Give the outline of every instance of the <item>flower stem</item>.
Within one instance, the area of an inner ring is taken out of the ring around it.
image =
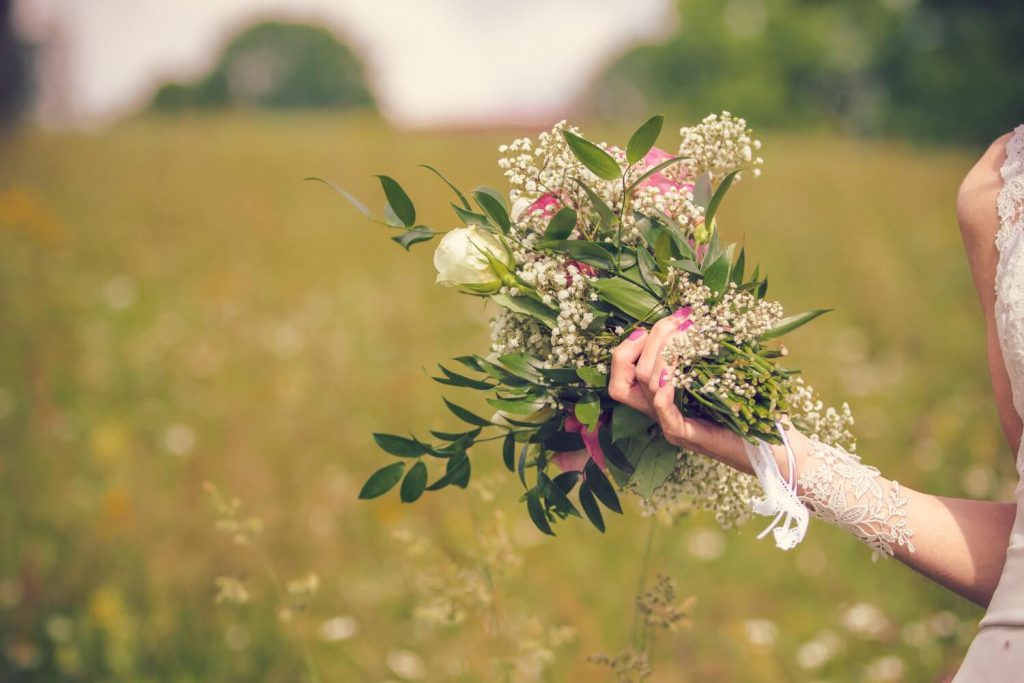
[[[645,550],[641,562],[641,567],[639,575],[637,588],[633,622],[631,631],[630,640],[634,647],[638,647],[638,631],[640,619],[640,614],[639,599],[642,594],[645,584],[652,552],[654,534],[657,522],[656,518],[652,515],[645,546]]]

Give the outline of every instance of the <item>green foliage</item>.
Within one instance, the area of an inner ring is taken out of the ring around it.
[[[868,134],[895,134],[946,141],[988,142],[1019,124],[1024,106],[1024,5],[1014,0],[959,3],[946,0],[895,3],[882,0],[842,0],[819,2],[812,0],[678,0],[679,30],[665,42],[635,49],[614,65],[590,92],[593,105],[608,115],[622,115],[622,103],[641,94],[645,109],[663,109],[678,117],[696,117],[710,111],[739,111],[758,126],[805,126],[826,125]]]
[[[174,111],[190,108],[221,108],[242,106],[276,108],[373,108],[374,104],[360,61],[352,51],[325,29],[313,26],[266,21],[246,29],[228,43],[216,65],[206,77],[194,83],[168,83],[159,88],[152,100],[152,108],[163,111]]]
[[[16,122],[29,106],[34,92],[34,67],[31,46],[19,36],[15,30],[13,19],[14,3],[10,0],[0,0],[0,127]]]

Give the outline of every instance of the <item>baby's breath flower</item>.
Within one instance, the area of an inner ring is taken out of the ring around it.
[[[743,168],[751,168],[755,177],[759,176],[763,159],[755,154],[761,147],[761,141],[752,138],[752,130],[748,129],[746,119],[734,117],[729,111],[723,111],[721,115],[711,114],[705,118],[696,126],[681,128],[680,133],[683,139],[679,149],[679,154],[693,160],[689,162],[695,177],[708,172],[713,182],[717,182],[733,171]]]

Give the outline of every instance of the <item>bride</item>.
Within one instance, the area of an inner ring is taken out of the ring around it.
[[[1019,506],[1024,490],[1019,478],[1024,469],[1021,444],[1024,410],[1024,124],[994,142],[963,180],[958,197],[958,218],[972,274],[986,321],[989,370],[1003,432],[1016,459],[1018,478],[1014,504],[929,495],[899,485],[852,455],[788,429],[789,448],[771,448],[777,471],[797,473],[797,496],[811,514],[843,528],[880,551],[888,553],[937,583],[988,609],[953,683],[1024,680],[1024,506]],[[727,429],[698,420],[682,418],[673,401],[674,388],[664,380],[670,371],[659,354],[669,336],[685,333],[679,317],[669,316],[621,343],[614,351],[609,388],[610,396],[657,419],[667,440],[681,448],[703,453],[751,474],[758,459],[751,446]]]

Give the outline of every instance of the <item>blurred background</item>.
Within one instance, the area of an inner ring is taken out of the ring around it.
[[[602,537],[584,523],[562,523],[557,540],[541,537],[526,518],[496,448],[475,453],[473,484],[404,506],[393,495],[368,503],[355,500],[365,476],[385,462],[370,433],[455,428],[430,377],[438,361],[487,349],[489,312],[474,299],[434,286],[429,244],[405,252],[309,175],[329,177],[378,209],[384,203],[372,174],[392,174],[409,190],[428,224],[452,223],[445,188],[416,164],[432,163],[465,190],[481,184],[503,188],[496,147],[570,117],[590,137],[620,144],[651,113],[668,115],[660,146],[678,145],[677,129],[723,108],[747,118],[764,142],[765,175],[735,187],[721,220],[728,238],[745,241],[789,310],[832,306],[836,311],[793,336],[791,358],[830,403],[852,403],[863,458],[906,485],[944,495],[1010,499],[1016,475],[989,397],[983,327],[954,218],[956,185],[987,143],[1024,121],[1024,6],[1014,0],[518,0],[0,0],[0,681],[640,681],[627,649],[613,670],[587,658],[622,653],[636,635],[635,596],[663,573],[678,585],[678,601],[694,596],[681,629],[658,634],[648,681],[941,681],[955,670],[983,612],[890,561],[873,563],[864,545],[821,523],[788,555],[755,538],[760,522],[723,532],[703,513],[670,525],[642,518],[632,501]],[[444,395],[475,409],[474,399],[451,390]]]

